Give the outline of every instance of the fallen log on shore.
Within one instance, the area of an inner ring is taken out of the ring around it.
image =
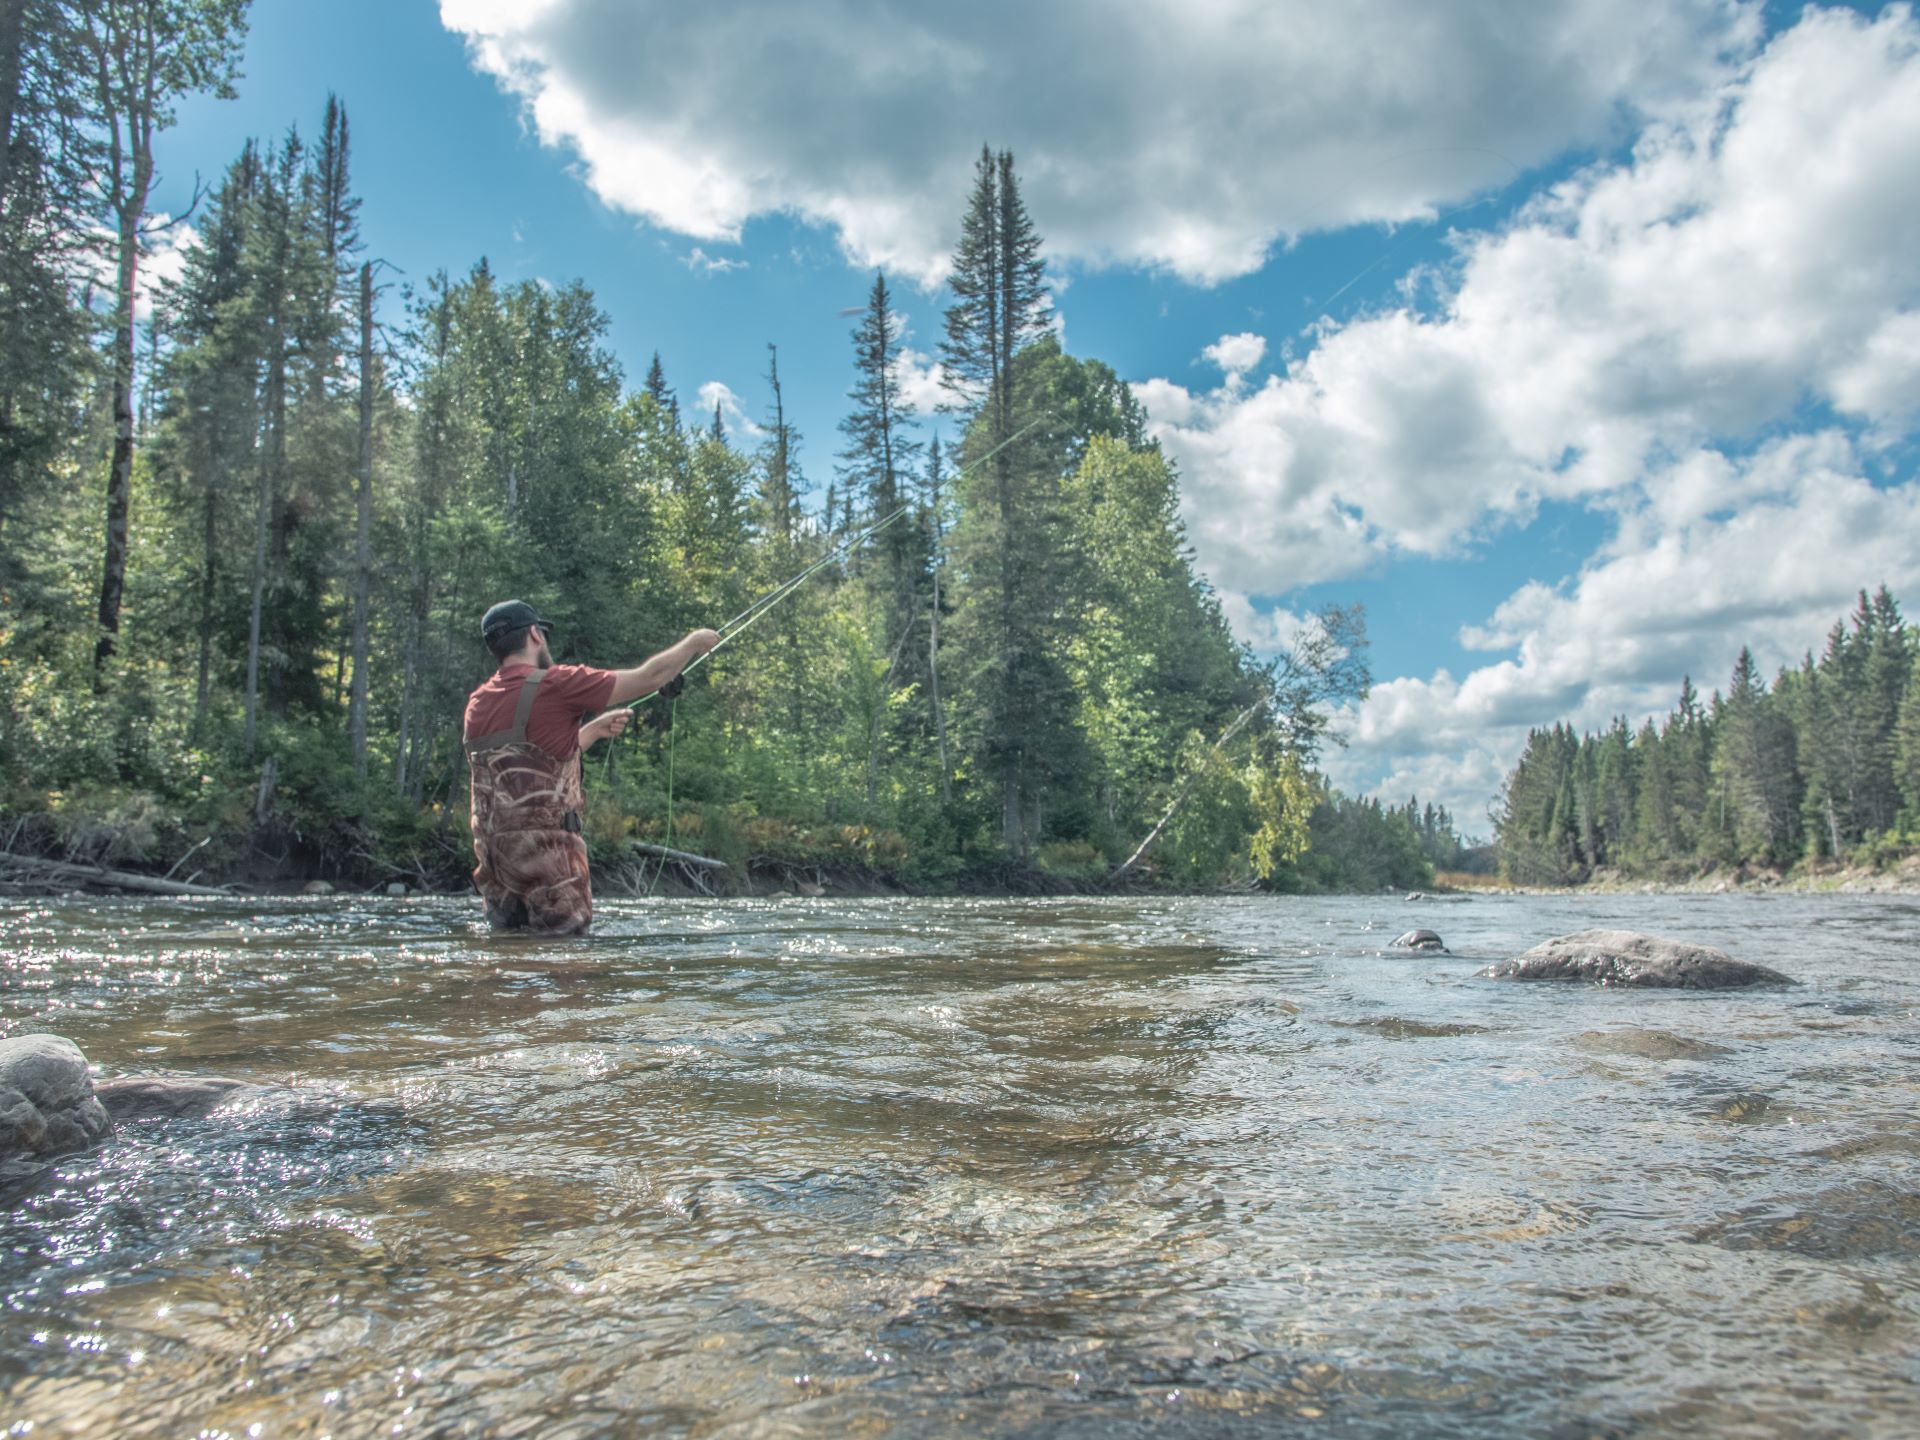
[[[218,898],[231,898],[231,891],[70,862],[55,861],[0,852],[0,865],[54,880],[66,880],[100,885],[118,889],[166,895]]]
[[[729,869],[727,862],[646,842],[630,841],[632,848],[641,853],[680,863],[722,870]]]

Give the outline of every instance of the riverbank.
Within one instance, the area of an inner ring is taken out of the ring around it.
[[[963,896],[1033,897],[1094,894],[1191,893],[1157,883],[1144,867],[1111,885],[1100,875],[1053,872],[1037,865],[997,862],[960,868],[931,881],[887,869],[849,864],[838,858],[754,856],[732,865],[683,852],[658,853],[659,846],[623,854],[597,856],[591,865],[596,896],[611,899],[665,898]],[[89,893],[135,893],[185,896],[472,895],[469,858],[447,854],[433,867],[357,866],[348,871],[303,862],[293,850],[253,847],[225,855],[219,862],[207,861],[203,842],[165,867],[127,862],[109,866],[56,853],[0,852],[0,896],[55,897]]]
[[[88,891],[279,896],[341,894],[470,894],[471,851],[461,826],[424,831],[402,857],[357,826],[316,837],[279,822],[206,834],[194,841],[182,830],[129,855],[116,837],[74,849],[45,817],[25,817],[6,827],[0,851],[0,895],[54,896]],[[610,898],[973,896],[1170,895],[1246,893],[1248,886],[1202,887],[1170,882],[1148,862],[1115,884],[1090,847],[1076,847],[1071,867],[1051,868],[1043,863],[988,859],[919,874],[908,863],[904,843],[878,844],[866,832],[843,826],[824,836],[789,825],[751,838],[768,842],[766,851],[749,848],[743,835],[721,836],[725,859],[702,857],[697,826],[688,851],[661,855],[659,845],[612,839],[592,845],[595,893]],[[1672,867],[1654,874],[1603,868],[1578,885],[1518,885],[1492,874],[1445,870],[1413,883],[1276,887],[1276,893],[1413,895],[1436,899],[1503,895],[1793,893],[1920,894],[1920,852],[1886,857],[1879,865],[1802,865],[1782,870],[1749,866]]]
[[[1714,894],[1738,892],[1766,893],[1920,894],[1920,854],[1908,854],[1879,865],[1801,865],[1782,870],[1748,866],[1728,867],[1713,866],[1691,873],[1650,875],[1602,869],[1583,882],[1565,886],[1531,886],[1514,884],[1498,877],[1445,872],[1436,876],[1436,892],[1459,894],[1490,893],[1523,895],[1618,894]]]

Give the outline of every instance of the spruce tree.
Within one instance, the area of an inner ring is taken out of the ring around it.
[[[50,608],[29,577],[39,547],[23,539],[18,530],[29,501],[57,491],[57,460],[70,435],[94,359],[88,344],[89,314],[72,300],[72,280],[91,261],[91,180],[98,157],[79,101],[87,92],[91,63],[81,44],[84,32],[70,6],[54,0],[10,0],[0,8],[0,590],[20,606],[11,644],[17,660],[24,640]]]
[[[947,385],[971,418],[962,455],[986,462],[967,476],[958,496],[962,512],[954,537],[955,559],[967,583],[957,591],[953,636],[974,701],[971,743],[998,808],[1001,843],[1015,856],[1027,856],[1043,832],[1048,776],[1072,746],[1061,657],[1063,560],[1069,549],[1060,506],[1067,457],[1055,437],[1028,435],[1016,444],[1046,393],[1045,359],[1026,364],[1027,388],[1019,380],[1027,352],[1049,325],[1038,238],[1020,197],[1011,155],[982,150],[949,281],[956,301],[946,312],[942,351]]]
[[[1897,719],[1894,740],[1895,770],[1896,781],[1905,806],[1906,829],[1910,835],[1920,834],[1920,664],[1916,664],[1910,671]]]
[[[175,318],[174,346],[163,367],[159,389],[163,412],[156,442],[155,471],[161,493],[173,508],[181,530],[199,541],[189,566],[197,602],[194,622],[196,683],[192,736],[203,739],[213,700],[216,660],[239,653],[229,618],[241,609],[238,587],[247,573],[228,558],[247,551],[250,528],[239,524],[257,443],[260,397],[256,381],[266,340],[256,307],[251,265],[258,254],[252,234],[264,173],[259,149],[249,141],[212,192],[201,222],[199,242],[186,252],[181,279],[168,296]]]
[[[1795,759],[1795,737],[1782,707],[1760,679],[1750,649],[1743,647],[1737,660],[1717,724],[1712,771],[1722,787],[1728,827],[1736,858],[1774,864],[1794,858],[1799,832],[1799,780]]]
[[[1679,853],[1709,855],[1717,829],[1713,821],[1711,800],[1716,790],[1711,773],[1711,733],[1709,715],[1688,675],[1683,677],[1679,697],[1662,730],[1662,752],[1672,796]]]
[[[1865,773],[1858,820],[1860,839],[1893,829],[1901,803],[1896,777],[1897,733],[1900,706],[1917,657],[1915,633],[1906,625],[1886,584],[1880,585],[1869,603],[1870,629],[1859,706],[1864,713]]]
[[[358,216],[360,202],[351,189],[348,110],[331,91],[326,100],[320,136],[315,149],[313,169],[322,246],[328,261],[340,267],[359,246]]]
[[[910,435],[916,415],[902,395],[900,344],[902,321],[893,309],[883,273],[876,273],[861,323],[853,333],[856,381],[848,396],[855,406],[839,425],[849,444],[840,454],[850,529],[894,515],[909,500],[905,478],[922,446]],[[882,600],[888,650],[903,627],[913,624],[924,556],[917,553],[915,526],[898,521],[867,541],[861,559],[877,572],[876,590]],[[854,498],[858,499],[865,515],[855,515]]]
[[[1654,721],[1649,717],[1635,737],[1632,750],[1635,767],[1636,791],[1633,825],[1633,853],[1635,860],[1664,861],[1676,858],[1681,852],[1676,828],[1669,759]]]
[[[853,332],[856,381],[848,396],[855,406],[839,425],[849,444],[840,454],[846,525],[849,531],[894,517],[884,530],[864,541],[853,561],[865,578],[880,620],[878,651],[889,659],[879,685],[882,701],[875,709],[869,728],[865,804],[870,814],[876,802],[883,728],[893,716],[890,697],[905,676],[917,681],[924,672],[908,645],[921,619],[921,600],[929,567],[929,527],[899,513],[911,506],[906,476],[922,447],[911,435],[915,410],[902,396],[900,341],[903,323],[894,310],[883,273],[876,273],[861,323]],[[913,716],[915,729],[932,716]],[[828,528],[833,530],[831,499]]]
[[[660,355],[657,350],[652,355],[645,382],[645,392],[677,431],[680,417],[677,398],[674,392],[667,384]]]

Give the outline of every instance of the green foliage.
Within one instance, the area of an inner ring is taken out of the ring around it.
[[[1296,864],[1311,845],[1311,820],[1317,796],[1296,752],[1285,752],[1275,760],[1256,754],[1247,771],[1248,804],[1256,827],[1249,842],[1249,863],[1254,876],[1263,881],[1271,881],[1280,866]]]
[[[1254,826],[1245,776],[1226,754],[1196,731],[1188,734],[1180,754],[1179,769],[1192,785],[1159,842],[1156,857],[1166,876],[1181,885],[1213,884],[1243,878],[1239,873]]]
[[[1274,887],[1285,890],[1386,889],[1422,888],[1433,884],[1433,867],[1425,852],[1412,803],[1405,809],[1393,809],[1373,799],[1353,799],[1322,788],[1309,820],[1307,848],[1293,864],[1276,869]]]

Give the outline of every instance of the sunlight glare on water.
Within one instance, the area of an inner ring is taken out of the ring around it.
[[[1909,1434],[1920,1428],[1920,908],[1904,898],[1741,896],[1070,900],[932,900],[607,904],[585,942],[490,939],[460,901],[138,903],[81,899],[0,906],[0,1034],[47,1030],[73,1037],[105,1074],[226,1075],[256,1084],[211,1118],[134,1121],[98,1152],[58,1162],[0,1220],[0,1416],[39,1435],[657,1434],[1174,1435]],[[1490,983],[1473,972],[1550,935],[1604,924],[1712,944],[1797,977],[1798,988],[1709,994]],[[1413,925],[1439,929],[1454,953],[1410,956],[1385,944]]]

